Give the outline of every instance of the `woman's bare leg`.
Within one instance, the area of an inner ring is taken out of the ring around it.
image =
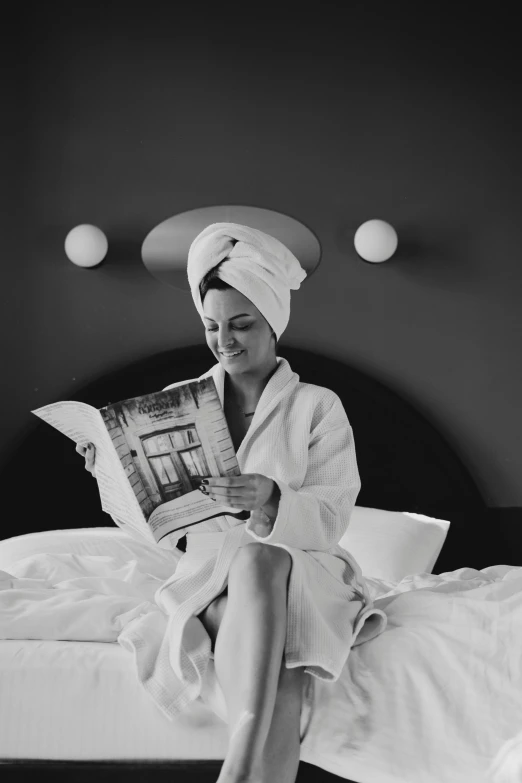
[[[283,662],[281,669],[275,706],[270,729],[263,753],[263,780],[267,783],[295,783],[298,771],[300,756],[300,724],[304,678],[304,667],[299,667],[288,670]]]
[[[263,752],[262,771],[262,779],[271,783],[294,783],[298,772],[300,753],[300,722],[304,679],[305,675],[303,667],[289,669],[283,664],[280,671],[275,705],[270,728]],[[227,603],[227,587],[224,592],[218,597],[199,616],[212,639],[212,649],[214,650],[215,643]]]
[[[229,573],[227,603],[216,640],[214,656],[216,673],[226,699],[230,737],[228,751],[217,783],[239,783],[243,781],[263,783],[263,753],[274,713],[286,637],[287,607],[287,586],[292,560],[284,549],[255,542],[242,547],[236,555]]]

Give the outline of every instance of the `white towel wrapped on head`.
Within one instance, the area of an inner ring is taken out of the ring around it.
[[[192,241],[188,255],[187,273],[193,300],[202,320],[204,316],[199,289],[200,282],[209,271],[222,262],[219,271],[219,277],[245,296],[256,306],[275,332],[278,340],[288,324],[290,313],[290,290],[297,290],[307,274],[294,254],[279,240],[259,230],[235,223],[222,222],[209,225]]]

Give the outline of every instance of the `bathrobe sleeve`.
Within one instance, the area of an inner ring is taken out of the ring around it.
[[[329,400],[317,423],[311,429],[308,446],[306,475],[299,489],[293,489],[286,483],[275,476],[269,476],[278,486],[281,493],[277,516],[269,535],[260,535],[259,517],[254,510],[246,524],[246,529],[255,540],[273,544],[282,544],[305,550],[325,551],[336,545],[347,530],[351,514],[361,487],[352,429],[341,401],[335,393],[329,390]]]

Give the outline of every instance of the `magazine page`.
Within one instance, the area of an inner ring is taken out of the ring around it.
[[[203,478],[213,476],[236,476],[241,475],[227,423],[213,378],[209,377],[180,384],[172,388],[112,404],[99,410],[126,476],[154,539],[158,543],[171,533],[178,533],[202,521],[226,514],[242,519],[248,518],[248,512],[221,505],[206,496],[199,488]]]
[[[154,539],[144,518],[135,495],[130,486],[99,411],[90,405],[74,401],[63,401],[44,406],[31,412],[64,434],[76,444],[83,445],[92,441],[96,450],[96,477],[100,494],[102,509],[114,517],[126,520],[126,524],[135,528],[152,543]]]

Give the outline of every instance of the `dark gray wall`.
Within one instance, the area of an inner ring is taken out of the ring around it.
[[[247,22],[227,4],[210,16],[195,4],[193,13],[172,4],[142,4],[139,12],[123,6],[69,3],[21,16],[4,29],[8,67],[5,218],[0,319],[3,361],[0,461],[36,422],[29,410],[62,399],[74,399],[77,388],[116,366],[170,347],[204,341],[203,328],[189,294],[159,284],[140,263],[141,242],[156,224],[175,213],[212,204],[249,204],[288,213],[314,229],[323,245],[322,265],[292,298],[292,315],[283,342],[330,355],[367,371],[414,403],[444,434],[470,468],[490,507],[522,506],[521,371],[521,123],[518,36],[509,19],[459,15],[437,4],[431,11],[351,3],[343,20],[329,4],[287,16],[256,4],[257,20]],[[351,238],[360,223],[377,216],[392,223],[398,231],[400,248],[389,264],[373,266],[357,259]],[[100,268],[79,270],[66,258],[62,244],[69,229],[85,222],[96,224],[108,235],[110,251]]]

